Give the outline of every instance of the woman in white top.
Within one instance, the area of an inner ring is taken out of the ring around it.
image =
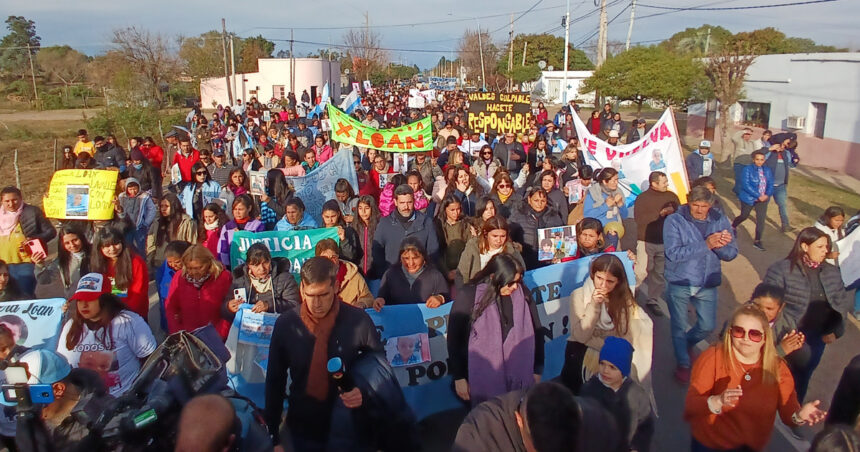
[[[103,379],[112,396],[118,397],[128,390],[139,372],[142,363],[156,348],[156,341],[147,323],[137,314],[127,309],[117,296],[112,294],[109,280],[99,273],[90,273],[80,277],[77,290],[70,301],[76,304],[70,308],[71,317],[64,325],[58,342],[57,351],[60,355],[64,356],[72,367],[86,368],[96,371]]]
[[[476,274],[484,268],[493,256],[503,253],[511,255],[521,266],[525,266],[523,259],[515,243],[511,241],[511,236],[508,224],[504,217],[497,215],[484,221],[478,235],[468,240],[462,253],[460,259],[455,277],[455,282],[460,285],[470,282]]]
[[[823,213],[814,226],[829,236],[831,240],[832,250],[827,255],[826,261],[832,265],[837,265],[836,260],[838,258],[839,252],[836,243],[845,236],[844,224],[846,219],[844,210],[840,207],[836,206],[830,206]]]
[[[565,352],[565,360],[561,375],[563,383],[571,389],[575,395],[579,393],[581,385],[595,374],[598,368],[599,353],[607,336],[617,336],[625,339],[634,346],[632,377],[650,391],[650,384],[643,381],[649,375],[652,357],[653,331],[653,323],[644,311],[635,304],[622,261],[613,254],[602,254],[593,260],[590,267],[590,277],[586,279],[583,285],[572,293],[570,314],[571,320],[571,332]]]

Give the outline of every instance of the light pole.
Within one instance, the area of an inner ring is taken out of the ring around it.
[[[483,53],[482,34],[479,22],[476,16],[475,18],[478,27],[477,34],[478,32],[479,47],[479,51],[481,64],[482,82],[482,90],[486,93],[486,81],[484,61]]]
[[[568,70],[569,44],[570,9],[569,8],[570,0],[567,0],[566,5],[565,28],[565,37],[564,60],[563,90],[562,100],[565,105],[567,102],[567,94],[568,90],[567,85]]]

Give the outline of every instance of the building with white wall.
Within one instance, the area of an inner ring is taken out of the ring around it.
[[[543,71],[540,77],[532,89],[532,91],[539,90],[543,92],[546,102],[552,104],[562,104],[566,103],[564,93],[564,71]],[[594,92],[586,93],[580,93],[579,90],[582,81],[588,78],[592,75],[593,71],[567,71],[567,100],[575,100],[579,103],[594,103]]]
[[[748,126],[760,131],[768,128],[775,133],[785,131],[797,133],[799,142],[798,149],[802,164],[839,171],[860,178],[860,53],[809,53],[809,54],[760,55],[749,68],[744,85],[744,98],[730,110],[731,120],[737,127]],[[704,110],[691,108],[688,120],[688,134],[702,133],[704,124]]]
[[[218,77],[202,79],[200,83],[201,105],[206,109],[218,104],[228,106],[227,81],[230,81],[234,99],[245,101],[255,96],[261,102],[287,97],[291,89],[290,70],[291,58],[266,58],[258,60],[258,72],[238,74],[233,77]],[[341,74],[339,62],[315,58],[295,58],[295,97],[299,100],[303,90],[307,90],[313,100],[321,91],[328,82],[330,97],[338,101],[341,93]]]

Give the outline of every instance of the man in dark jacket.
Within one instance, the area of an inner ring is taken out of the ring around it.
[[[667,300],[671,317],[672,340],[677,363],[675,378],[683,384],[689,383],[691,363],[689,349],[708,336],[715,329],[718,295],[717,290],[721,282],[721,261],[731,261],[737,256],[738,250],[735,237],[731,231],[731,224],[724,214],[712,209],[714,196],[705,186],[697,186],[690,191],[687,204],[666,218],[663,228],[664,247],[666,260],[665,277],[668,283]],[[688,307],[691,303],[696,308],[697,322],[688,330]]]
[[[107,169],[115,168],[122,172],[126,172],[126,160],[127,158],[124,151],[117,146],[110,143],[103,137],[98,136],[94,138],[95,146],[95,152],[93,157],[99,165]]]
[[[373,267],[372,274],[378,278],[391,266],[399,263],[399,252],[402,241],[407,237],[415,237],[427,252],[430,262],[436,262],[439,248],[438,240],[432,218],[414,209],[414,196],[412,188],[405,184],[395,188],[394,194],[396,210],[386,217],[381,218],[374,235],[372,247]]]
[[[143,155],[142,151],[138,149],[133,149],[130,154],[131,165],[128,169],[128,173],[129,177],[137,179],[141,190],[149,193],[153,198],[158,199],[161,197],[162,182],[160,171],[153,166]]]
[[[606,411],[594,400],[576,397],[565,387],[555,382],[542,382],[526,390],[514,391],[491,399],[479,405],[469,413],[459,428],[452,451],[459,452],[559,452],[565,451],[588,452],[613,452],[623,450],[625,445],[620,442],[616,423]]]
[[[775,134],[771,139],[771,143],[775,143],[767,150],[765,157],[765,166],[769,167],[773,174],[773,192],[772,196],[777,205],[780,216],[782,228],[782,232],[790,232],[794,230],[790,225],[787,209],[787,186],[789,178],[789,170],[797,165],[799,158],[794,150],[790,146],[793,142],[796,143],[796,134],[790,133]]]
[[[512,180],[516,178],[526,160],[526,155],[522,144],[515,140],[516,136],[513,132],[507,131],[504,136],[504,139],[495,145],[494,152],[494,157],[499,159],[510,173]]]
[[[272,335],[265,387],[265,417],[277,452],[282,450],[280,434],[280,426],[288,374],[291,378],[288,400],[287,425],[291,434],[293,447],[295,451],[326,450],[331,422],[331,416],[336,403],[352,410],[360,410],[364,396],[358,388],[338,394],[338,387],[330,382],[327,363],[332,358],[340,358],[346,369],[350,369],[353,363],[362,353],[383,351],[376,329],[367,314],[362,310],[341,302],[337,296],[337,268],[328,258],[314,257],[305,262],[301,270],[301,305],[282,314],[275,323]]]

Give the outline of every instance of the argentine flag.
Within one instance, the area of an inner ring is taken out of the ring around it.
[[[329,85],[327,82],[324,86],[322,91],[320,103],[313,108],[307,115],[310,118],[314,117],[318,117],[324,111],[325,107],[329,102],[330,95],[329,92]]]
[[[348,114],[352,114],[361,104],[361,99],[359,95],[357,90],[353,90],[347,96],[340,105],[339,108]]]

